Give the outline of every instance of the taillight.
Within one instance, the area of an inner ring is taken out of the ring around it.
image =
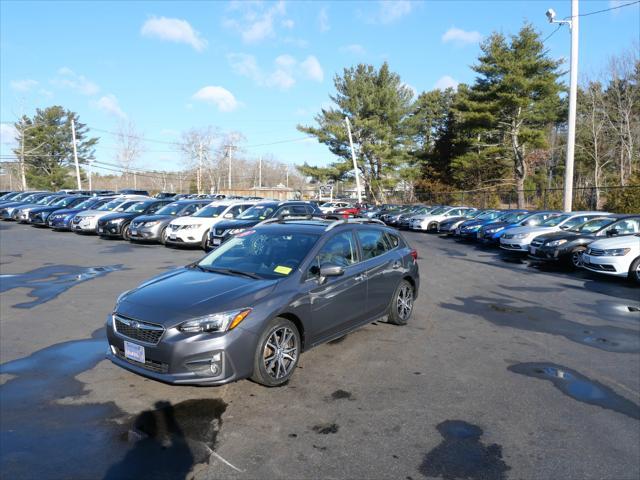
[[[411,257],[415,260],[413,261],[417,261],[418,258],[418,254],[416,249],[412,249],[410,252]]]

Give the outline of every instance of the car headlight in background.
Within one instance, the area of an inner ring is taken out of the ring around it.
[[[236,235],[245,231],[245,229],[244,228],[241,228],[237,229],[231,229],[229,232],[230,235]]]
[[[91,215],[87,216],[80,216],[79,218],[82,220],[90,220],[96,217],[94,216],[96,215]]]
[[[511,238],[516,239],[523,239],[528,237],[530,235],[527,233],[519,233],[521,234],[516,234]]]
[[[109,221],[109,223],[114,224],[119,224],[123,222],[124,220],[124,218],[117,218]]]
[[[629,253],[632,250],[629,248],[619,248],[615,249],[605,249],[604,252],[604,256],[623,256]]]
[[[150,222],[145,222],[142,224],[140,225],[144,225],[146,227],[151,227],[159,224],[161,222],[157,221],[148,221]]]
[[[183,228],[188,230],[189,229],[196,229],[202,226],[202,224],[190,224],[183,226]]]
[[[191,333],[209,332],[226,331],[234,328],[251,312],[250,308],[227,312],[212,314],[197,318],[183,323],[178,327],[182,332]]]
[[[568,242],[567,241],[566,239],[559,239],[561,240],[557,240],[549,242],[546,245],[550,247],[556,247],[561,245]]]
[[[496,228],[491,228],[486,230],[485,233],[489,234],[493,234],[498,232],[504,230],[504,227],[498,227]]]

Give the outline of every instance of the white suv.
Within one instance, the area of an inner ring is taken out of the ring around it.
[[[435,209],[428,213],[411,217],[411,222],[410,227],[412,230],[427,231],[436,231],[440,222],[449,218],[463,216],[473,209],[468,207],[442,207]]]
[[[221,200],[210,203],[190,216],[179,217],[169,223],[167,230],[165,245],[200,246],[204,248],[211,228],[220,221],[234,218],[244,211],[257,203],[257,201],[249,200],[242,201],[234,200]]]
[[[591,243],[586,251],[582,256],[582,266],[586,269],[599,273],[628,278],[640,284],[640,234],[608,238]]]

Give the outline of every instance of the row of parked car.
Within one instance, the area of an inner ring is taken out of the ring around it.
[[[640,214],[615,214],[597,211],[578,211],[572,212],[520,210],[477,209],[472,207],[411,205],[401,206],[394,205],[370,214],[373,218],[379,218],[388,225],[403,229],[441,233],[461,240],[474,241],[487,245],[499,246],[503,251],[525,255],[535,262],[561,262],[572,268],[582,268],[598,273],[627,278],[640,284]]]

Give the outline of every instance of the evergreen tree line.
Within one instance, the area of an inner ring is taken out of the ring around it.
[[[316,126],[299,125],[299,130],[314,136],[339,158],[327,168],[303,164],[298,170],[318,183],[353,179],[353,166],[345,122],[347,116],[352,126],[354,149],[367,195],[372,200],[383,201],[402,192],[408,200],[424,198],[434,193],[466,190],[495,193],[501,190],[513,190],[519,207],[526,205],[526,191],[561,188],[563,183],[568,107],[566,87],[561,80],[563,63],[551,57],[539,35],[528,23],[516,35],[491,34],[481,45],[481,53],[472,68],[477,77],[471,85],[461,84],[456,89],[434,90],[416,96],[385,63],[379,69],[363,64],[347,69],[334,79],[336,94],[331,96],[334,106],[322,110],[315,118]],[[588,203],[602,208],[604,200],[600,193],[602,187],[640,185],[640,61],[636,45],[631,50],[611,58],[606,68],[598,78],[585,79],[579,89],[575,165],[575,187],[588,189]],[[609,201],[635,202],[635,212],[640,210],[640,189],[618,189],[607,197]],[[560,206],[561,192],[553,193],[548,199],[548,206]]]

